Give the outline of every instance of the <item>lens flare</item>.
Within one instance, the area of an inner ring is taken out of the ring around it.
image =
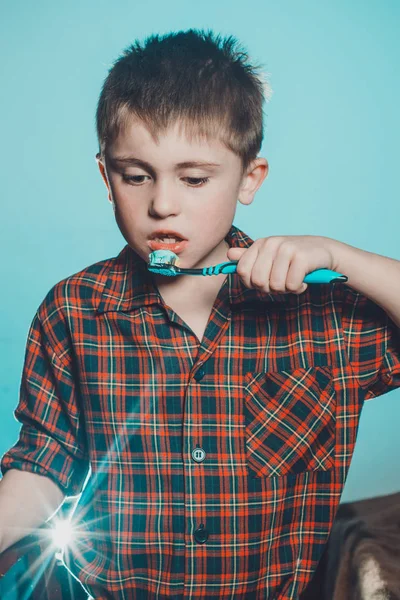
[[[54,525],[52,533],[53,542],[57,549],[62,550],[71,543],[73,537],[71,524],[69,520],[58,520]]]

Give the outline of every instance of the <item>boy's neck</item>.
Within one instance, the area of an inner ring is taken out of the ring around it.
[[[206,277],[200,276],[182,275],[174,277],[173,281],[163,282],[155,282],[159,292],[167,304],[172,305],[172,303],[179,305],[196,306],[197,308],[206,307],[211,303],[212,306],[218,293],[224,282],[227,276],[225,273],[219,275]]]
[[[227,276],[226,274],[207,276],[180,275],[173,277],[159,276],[153,273],[153,280],[161,295],[168,304],[166,298],[178,304],[184,305],[189,302],[195,306],[213,304],[215,299]],[[229,261],[226,256],[229,246],[224,240],[223,245],[215,258],[210,259],[210,266],[222,262]]]

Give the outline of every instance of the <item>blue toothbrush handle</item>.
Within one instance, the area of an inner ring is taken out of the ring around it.
[[[307,274],[302,282],[309,284],[310,283],[325,283],[340,282],[344,282],[348,281],[348,277],[332,270],[326,269],[317,269]]]
[[[344,282],[348,280],[346,276],[328,269],[318,269],[307,274],[304,279],[304,283],[329,283],[338,281]],[[231,261],[217,264],[213,267],[207,267],[203,269],[203,275],[212,274],[221,274],[219,273],[227,274],[236,272],[237,261]]]

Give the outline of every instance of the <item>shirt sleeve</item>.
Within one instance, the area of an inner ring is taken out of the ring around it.
[[[400,330],[384,310],[370,299],[348,286],[343,286],[342,319],[343,333],[347,351],[352,368],[361,386],[365,391],[365,400],[373,398],[400,387]]]
[[[14,414],[16,418],[22,425],[17,443],[3,455],[0,465],[3,476],[8,469],[18,469],[46,476],[53,480],[61,489],[66,496],[76,495],[80,492],[89,468],[85,439],[81,421],[76,384],[73,377],[70,360],[67,352],[62,356],[57,355],[53,349],[40,319],[38,310],[31,324],[28,335],[20,389],[19,402]],[[59,330],[62,326],[60,317],[54,330]]]

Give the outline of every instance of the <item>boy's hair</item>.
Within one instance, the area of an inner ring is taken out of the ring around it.
[[[130,116],[135,116],[142,120],[157,144],[159,134],[177,121],[188,139],[210,137],[218,139],[241,158],[243,173],[258,154],[263,140],[263,101],[270,98],[271,89],[259,66],[249,65],[247,53],[237,46],[238,42],[231,36],[223,39],[209,31],[191,29],[163,35],[150,35],[142,46],[138,41],[124,50],[123,54],[115,61],[104,82],[97,106],[96,123],[100,154],[103,158],[107,143],[113,141]]]

